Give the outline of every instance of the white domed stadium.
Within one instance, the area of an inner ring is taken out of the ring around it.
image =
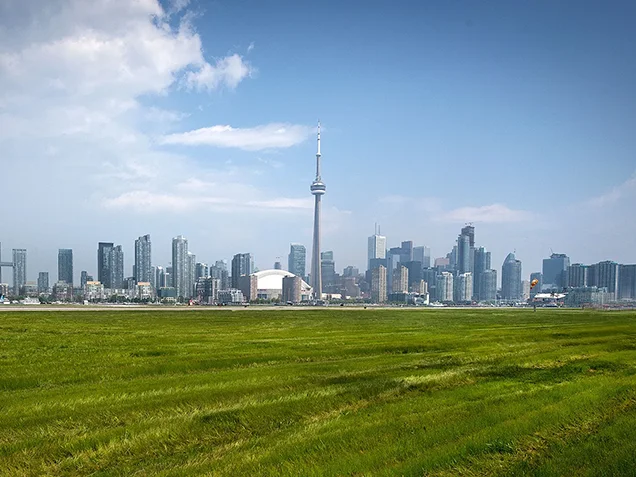
[[[289,277],[296,277],[289,271],[277,269],[270,269],[257,272],[252,275],[257,279],[256,287],[257,289],[257,297],[260,299],[274,299],[281,298],[283,294],[283,279]],[[313,288],[300,278],[300,295],[301,301],[312,300]]]

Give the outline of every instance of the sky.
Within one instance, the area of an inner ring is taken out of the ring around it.
[[[608,259],[636,263],[636,3],[631,1],[428,1],[308,2],[304,1],[206,0],[1,0],[0,5],[0,229],[3,259],[10,259],[12,247],[28,249],[27,280],[36,280],[38,271],[49,271],[56,281],[58,248],[73,248],[76,281],[82,269],[96,275],[98,241],[123,244],[127,276],[132,274],[135,238],[151,234],[154,265],[169,265],[172,236],[185,235],[198,261],[230,260],[235,253],[252,252],[259,269],[271,268],[279,256],[285,266],[290,242],[305,243],[310,255],[314,203],[308,189],[315,175],[316,124],[322,122],[322,177],[328,188],[323,200],[323,250],[333,250],[338,271],[349,265],[366,268],[367,240],[377,222],[391,247],[407,239],[430,247],[433,258],[447,255],[465,222],[475,225],[476,244],[491,251],[493,268],[499,269],[510,250],[523,262],[523,277],[541,269],[541,262],[551,251],[568,254],[573,262],[592,263]]]

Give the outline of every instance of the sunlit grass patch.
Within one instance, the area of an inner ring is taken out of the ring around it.
[[[0,313],[0,475],[257,475],[628,475],[636,466],[636,314],[544,309],[536,313],[511,310],[339,310],[327,309],[303,311],[153,311]]]

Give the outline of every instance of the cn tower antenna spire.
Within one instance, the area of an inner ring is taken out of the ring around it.
[[[316,159],[317,163],[316,168],[316,180],[320,180],[321,176],[320,169],[320,161],[321,157],[320,146],[320,121],[318,121],[317,136],[317,148]]]
[[[320,143],[320,121],[318,121],[317,136],[316,171],[316,177],[310,188],[312,194],[315,198],[314,217],[314,227],[311,268],[311,279],[315,300],[321,300],[322,296],[322,281],[320,248],[321,228],[321,197],[326,193],[326,187],[321,178],[320,163],[321,158]]]

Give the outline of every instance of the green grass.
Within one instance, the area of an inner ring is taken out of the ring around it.
[[[588,475],[636,475],[636,313],[552,310],[355,310],[321,309],[302,311],[278,310],[116,311],[0,312],[0,475],[276,475],[433,475],[437,476],[526,475],[555,476]]]

